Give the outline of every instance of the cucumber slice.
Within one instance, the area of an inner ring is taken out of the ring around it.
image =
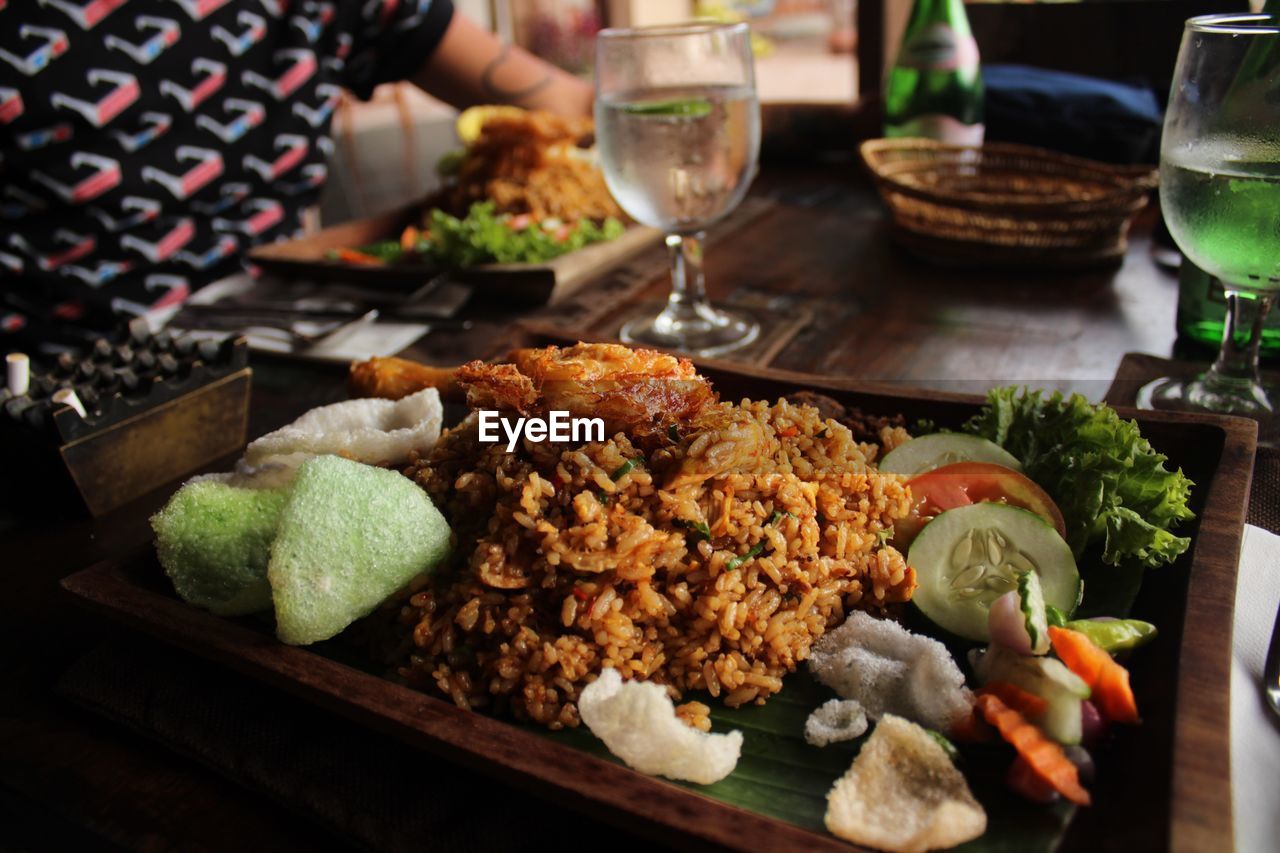
[[[997,645],[993,645],[984,652],[974,652],[970,657],[975,673],[983,684],[997,681],[1006,682],[1043,698],[1047,704],[1047,709],[1036,722],[1047,735],[1060,743],[1069,745],[1079,743],[1082,735],[1082,702],[1090,696],[1091,692],[1087,684],[1057,659],[1050,657],[1029,657]]]
[[[935,433],[912,439],[899,446],[886,455],[879,463],[879,470],[910,478],[942,466],[959,462],[981,462],[998,464],[1021,472],[1022,466],[1018,459],[998,445],[980,437],[957,433]]]
[[[1026,510],[997,503],[980,503],[947,510],[926,525],[909,548],[908,563],[916,570],[918,586],[912,599],[924,615],[940,627],[960,637],[979,642],[989,641],[988,610],[995,599],[1016,587],[1019,573],[1034,571],[1042,588],[1042,600],[1068,613],[1075,609],[1082,592],[1081,580],[1069,545],[1042,518]]]
[[[637,103],[624,105],[622,111],[633,114],[655,116],[702,117],[710,114],[712,107],[710,101],[705,98],[691,98],[687,99],[672,99]]]
[[[1048,701],[1048,707],[1039,721],[1040,726],[1047,736],[1064,745],[1077,745],[1081,743],[1083,735],[1083,700],[1072,696],[1061,694],[1054,694]]]
[[[1032,653],[1038,655],[1047,654],[1051,646],[1050,639],[1047,632],[1048,624],[1042,587],[1037,572],[1027,571],[1018,575],[1017,584],[1020,606],[1025,622],[1026,630],[1031,642]]]
[[[993,681],[1006,681],[1038,695],[1044,692],[1060,692],[1082,701],[1091,697],[1091,690],[1087,683],[1055,657],[1029,657],[1000,646],[991,646],[984,650],[974,650],[969,659],[979,680],[984,684]]]

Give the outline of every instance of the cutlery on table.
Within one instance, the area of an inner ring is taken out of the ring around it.
[[[1280,716],[1280,610],[1278,610],[1275,625],[1272,633],[1264,670],[1263,685],[1263,691],[1268,704],[1276,714]]]

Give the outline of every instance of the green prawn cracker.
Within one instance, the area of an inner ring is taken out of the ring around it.
[[[303,645],[331,638],[368,613],[418,575],[436,567],[449,553],[450,528],[423,490],[401,474],[334,456],[317,456],[303,463],[297,471],[271,552],[268,575],[276,611],[277,635],[284,643]]]
[[[157,537],[157,555],[179,596],[189,603],[223,616],[241,615],[269,609],[273,600],[266,576],[271,545],[288,492],[283,489],[255,489],[232,486],[217,478],[200,478],[186,483],[150,521]]]

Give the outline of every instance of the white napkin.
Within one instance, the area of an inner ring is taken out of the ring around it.
[[[1280,834],[1280,725],[1280,721],[1266,705],[1261,693],[1261,679],[1280,600],[1280,537],[1257,527],[1245,525],[1241,551],[1235,605],[1233,655],[1231,678],[1231,759],[1236,849],[1242,853],[1275,850]]]
[[[367,359],[376,356],[388,356],[397,353],[411,345],[430,330],[430,325],[422,323],[386,322],[378,321],[363,326],[339,337],[333,341],[322,341],[308,347],[294,348],[279,338],[267,335],[258,335],[251,329],[246,331],[245,336],[250,347],[257,350],[291,355],[295,357],[310,360],[344,362]],[[225,337],[225,332],[211,334]]]
[[[307,360],[346,362],[396,354],[406,348],[430,331],[430,323],[404,322],[388,322],[379,320],[336,335],[334,341],[321,341],[311,346],[295,347],[277,335],[256,333],[251,329],[244,334],[251,349],[290,355]],[[243,272],[209,284],[192,295],[188,301],[192,304],[213,304],[223,299],[247,294],[264,287],[262,280]],[[162,327],[181,309],[180,304],[147,315],[153,332]],[[224,331],[187,331],[194,339],[209,338],[221,340],[229,334]]]

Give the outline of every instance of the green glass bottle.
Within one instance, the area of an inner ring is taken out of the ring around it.
[[[978,49],[973,38],[962,0],[915,0],[898,55],[886,81],[885,92],[885,135],[889,137],[924,137],[955,144],[981,144],[984,132],[984,97]]]
[[[1190,343],[1207,356],[1216,353],[1221,345],[1224,333],[1225,311],[1225,296],[1219,281],[1184,257],[1179,272],[1179,285],[1176,322],[1179,344]],[[1260,351],[1261,356],[1266,359],[1273,359],[1280,355],[1280,310],[1272,309],[1264,322]]]

